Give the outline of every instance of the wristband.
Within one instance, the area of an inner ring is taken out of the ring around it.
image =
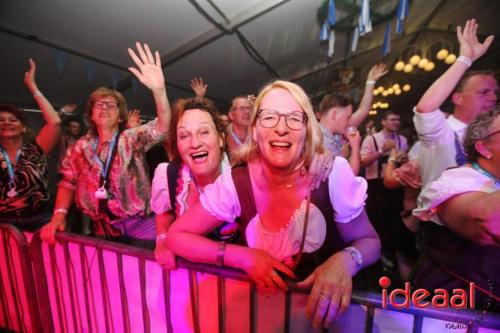
[[[68,212],[69,211],[65,208],[58,208],[54,210],[54,214],[59,213],[63,214],[67,214]]]
[[[38,90],[36,91],[32,94],[34,96],[32,97],[43,96],[43,94],[39,91]]]
[[[467,68],[471,67],[472,63],[472,60],[469,58],[465,56],[459,56],[456,60],[457,62],[461,62],[465,64],[466,64]]]
[[[396,163],[397,162],[396,158],[392,157],[391,156],[388,160],[388,162]]]
[[[374,80],[367,80],[366,83],[366,85],[375,85],[376,81]]]
[[[163,239],[167,239],[167,233],[161,233],[156,236],[156,241],[163,240]]]
[[[224,264],[224,257],[226,242],[222,241],[221,241],[219,242],[218,243],[218,247],[217,258],[216,262],[217,266],[223,266]]]

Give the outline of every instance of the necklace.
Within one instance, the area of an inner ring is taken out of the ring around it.
[[[472,165],[473,168],[485,176],[493,180],[496,186],[496,187],[500,187],[500,179],[496,177],[492,174],[479,166],[480,165],[476,162],[473,162]]]

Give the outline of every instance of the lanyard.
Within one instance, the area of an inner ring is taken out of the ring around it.
[[[107,154],[106,161],[104,165],[97,154],[97,148],[99,141],[99,137],[93,145],[94,155],[93,157],[95,162],[99,164],[101,167],[101,174],[103,178],[104,182],[106,182],[106,179],[109,174],[109,170],[114,149],[117,141],[118,133],[119,132],[115,132],[112,138]]]
[[[236,143],[239,145],[243,144],[242,143],[240,139],[238,137],[234,132],[234,131],[231,130],[231,135]]]
[[[472,164],[473,168],[485,176],[493,180],[496,186],[496,187],[500,187],[500,179],[497,178],[489,172],[480,167],[477,163],[478,162],[473,162]]]
[[[15,178],[14,166],[13,165],[8,154],[4,149],[3,147],[0,147],[0,150],[3,155],[7,165],[9,177],[9,186],[10,188],[14,188]],[[16,153],[16,165],[18,162],[20,157],[21,149],[18,149]]]

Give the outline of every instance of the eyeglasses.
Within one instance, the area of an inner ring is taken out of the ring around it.
[[[103,101],[97,100],[92,102],[92,105],[94,108],[103,109],[105,105],[107,109],[112,110],[117,110],[118,108],[118,103],[113,101]]]
[[[494,131],[484,136],[483,139],[487,139],[487,138],[496,134],[500,133],[500,130],[495,130],[497,131]]]
[[[290,113],[282,113],[275,110],[267,109],[263,109],[258,112],[258,119],[262,127],[269,128],[274,128],[278,123],[281,117],[283,116],[288,127],[293,130],[299,130],[303,128],[307,122],[307,116],[304,112],[298,111],[294,111]]]

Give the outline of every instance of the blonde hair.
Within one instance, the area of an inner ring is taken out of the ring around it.
[[[257,158],[259,154],[257,144],[254,140],[252,134],[256,124],[258,114],[262,100],[268,93],[275,89],[283,89],[289,92],[307,116],[306,129],[306,137],[302,154],[302,160],[307,168],[309,166],[315,153],[324,153],[323,141],[323,137],[318,123],[316,119],[310,99],[302,88],[298,84],[283,80],[275,80],[265,85],[260,91],[255,101],[250,118],[250,122],[247,139],[237,150],[232,153],[232,164],[235,165],[248,162]]]

